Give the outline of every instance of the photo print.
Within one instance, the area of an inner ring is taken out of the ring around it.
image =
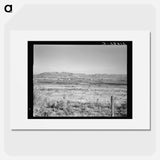
[[[28,119],[132,119],[132,41],[28,41]]]

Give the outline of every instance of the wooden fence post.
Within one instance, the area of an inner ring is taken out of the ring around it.
[[[114,98],[115,97],[111,96],[111,117],[114,117]]]

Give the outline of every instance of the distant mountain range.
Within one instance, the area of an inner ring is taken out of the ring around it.
[[[42,72],[44,73],[36,74],[34,75],[34,79],[35,79],[40,83],[63,83],[67,84],[82,83],[104,84],[108,83],[109,84],[127,84],[127,75],[125,74],[90,74],[78,73],[60,72]]]
[[[95,76],[106,77],[110,77],[114,76],[119,77],[119,76],[126,77],[128,76],[125,74],[92,74],[78,73],[63,72],[42,72],[44,73],[34,74],[35,77],[51,77],[62,76],[66,77],[71,76],[85,76],[83,77],[87,76],[91,76],[94,77]]]

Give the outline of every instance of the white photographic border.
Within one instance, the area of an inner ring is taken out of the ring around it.
[[[146,130],[151,131],[151,120],[150,113],[151,115],[150,96],[150,54],[151,33],[148,31],[10,31],[10,38],[9,49],[10,61],[10,102],[10,126],[11,130]],[[133,101],[132,107],[133,111],[133,119],[27,119],[27,107],[28,109],[27,100],[27,61],[27,42],[30,41],[119,41],[133,41],[133,59],[133,69],[132,73],[133,79],[132,78],[133,84],[132,88],[133,97],[132,101]]]

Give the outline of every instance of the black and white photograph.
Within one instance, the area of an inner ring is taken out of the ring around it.
[[[60,118],[65,119],[73,118],[76,119],[117,119],[132,119],[132,41],[28,41],[28,118],[31,119],[37,118],[56,119]]]

